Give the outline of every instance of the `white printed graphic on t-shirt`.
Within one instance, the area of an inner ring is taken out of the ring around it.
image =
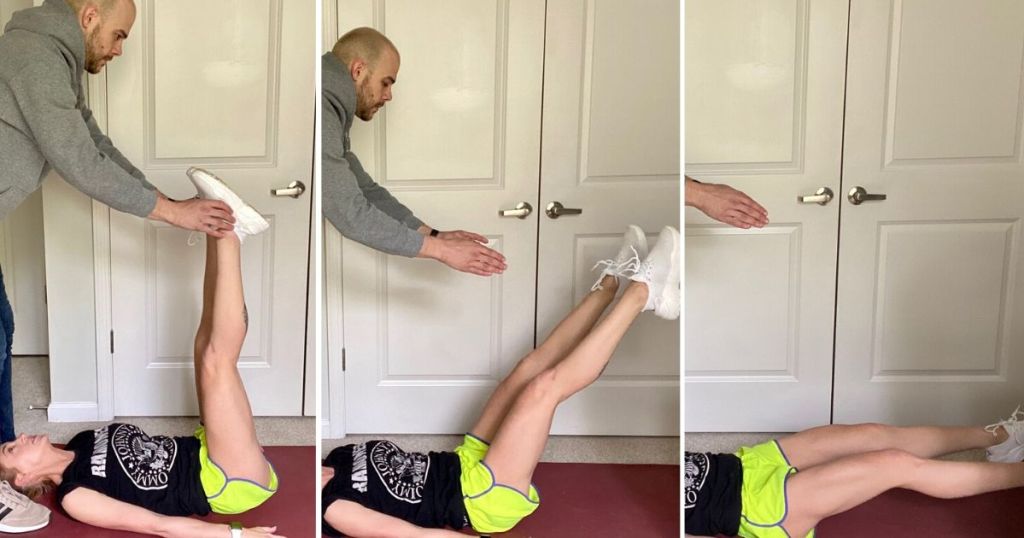
[[[708,455],[704,453],[687,453],[685,456],[684,479],[685,490],[684,509],[688,509],[695,506],[700,491],[704,484],[709,472],[710,466]]]
[[[106,478],[106,461],[108,445],[108,426],[103,426],[94,430],[94,444],[93,453],[90,459],[90,463],[91,475],[99,477]]]
[[[406,453],[392,443],[387,441],[377,442],[372,450],[370,457],[373,467],[391,495],[398,500],[413,504],[421,503],[423,489],[429,469],[429,458],[421,453]]]
[[[366,447],[365,443],[357,445],[353,448],[352,456],[353,462],[352,467],[351,478],[352,488],[362,493],[367,493],[367,470]]]
[[[121,467],[137,488],[144,490],[154,490],[165,489],[168,485],[170,471],[174,464],[178,448],[175,440],[165,436],[150,437],[137,427],[129,424],[122,424],[116,429],[112,437],[113,448]]]

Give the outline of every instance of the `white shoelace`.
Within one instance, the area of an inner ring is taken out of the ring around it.
[[[22,494],[13,489],[14,488],[5,481],[0,483],[0,496],[2,496],[4,502],[10,506],[19,507],[24,507],[29,505],[32,501]]]
[[[1014,427],[1021,422],[1017,415],[1024,417],[1024,412],[1021,408],[1021,405],[1018,406],[1008,419],[1002,420],[994,424],[989,425],[984,428],[986,432],[988,432],[995,436],[997,435],[998,428],[1003,427],[1007,434],[1012,437],[1011,427]]]
[[[596,291],[604,289],[600,283],[604,275],[618,276],[629,276],[636,274],[641,264],[638,253],[634,247],[630,246],[630,250],[633,252],[633,256],[622,262],[617,263],[615,259],[600,260],[592,267],[592,271],[603,265],[602,273],[597,282],[592,286],[591,291]]]

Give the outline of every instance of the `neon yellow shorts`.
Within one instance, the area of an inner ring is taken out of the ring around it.
[[[228,478],[220,466],[209,457],[207,440],[204,426],[199,426],[193,435],[201,442],[200,455],[200,479],[209,504],[213,512],[221,514],[238,514],[252,509],[260,505],[272,496],[278,490],[278,478],[272,465],[267,461],[270,471],[270,478],[269,489],[249,480],[237,478]]]
[[[496,483],[492,470],[482,461],[490,446],[484,441],[470,434],[466,434],[462,445],[454,449],[460,460],[461,470],[460,479],[466,512],[472,527],[475,531],[483,533],[503,532],[512,528],[521,520],[535,511],[540,502],[539,494],[532,483],[527,494],[506,485]]]
[[[751,447],[740,448],[736,453],[742,462],[743,478],[741,494],[741,515],[738,535],[745,538],[791,538],[782,525],[788,510],[786,491],[786,482],[789,476],[797,472],[797,468],[791,466],[777,442],[773,440]],[[808,533],[807,538],[814,538],[814,529]]]

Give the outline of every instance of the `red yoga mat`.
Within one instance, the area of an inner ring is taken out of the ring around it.
[[[278,526],[277,533],[290,538],[309,538],[318,535],[317,517],[315,506],[315,497],[318,491],[319,479],[317,475],[318,465],[315,458],[315,446],[294,447],[264,447],[267,458],[272,462],[279,478],[279,491],[262,505],[246,513],[230,516],[212,514],[201,519],[216,522],[240,521],[247,526]],[[96,528],[72,520],[55,505],[55,499],[52,494],[40,502],[51,509],[51,522],[46,528],[15,536],[42,537],[123,538],[144,536],[139,534]]]

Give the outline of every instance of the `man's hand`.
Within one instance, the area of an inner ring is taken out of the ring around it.
[[[503,255],[473,239],[456,238],[444,239],[426,236],[419,256],[435,259],[457,270],[483,276],[489,276],[502,273],[507,266]],[[475,234],[469,234],[474,237],[484,238]]]
[[[761,228],[769,222],[766,209],[744,193],[727,185],[719,184],[700,183],[687,177],[685,185],[685,204],[695,207],[711,218],[738,228],[747,229],[752,227]]]
[[[172,201],[161,195],[157,198],[157,204],[149,218],[166,222],[180,228],[202,232],[218,238],[224,237],[226,233],[232,231],[235,219],[229,206],[222,201],[199,199],[192,199],[181,201]]]
[[[488,239],[482,235],[462,230],[456,230],[454,231],[447,231],[439,232],[438,237],[445,240],[456,239],[466,239],[478,242],[485,245],[488,241]]]

